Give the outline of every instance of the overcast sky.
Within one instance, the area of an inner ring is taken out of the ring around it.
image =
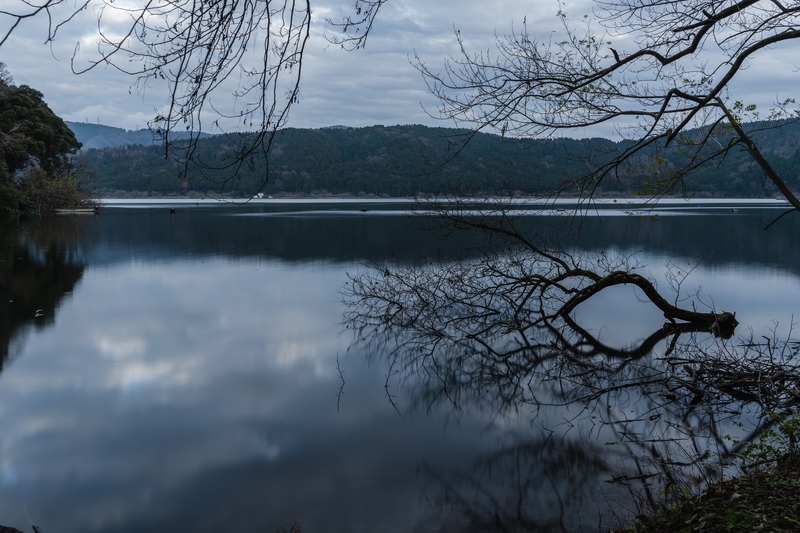
[[[458,51],[453,28],[459,29],[470,51],[484,51],[493,46],[496,34],[502,35],[520,27],[525,16],[530,32],[545,40],[559,25],[556,14],[560,6],[556,0],[482,0],[393,0],[381,11],[365,50],[345,52],[330,45],[324,38],[325,17],[337,18],[352,6],[351,0],[312,0],[314,21],[306,58],[300,105],[293,107],[289,125],[297,127],[320,127],[337,124],[356,126],[405,124],[450,125],[430,117],[425,110],[435,113],[436,101],[427,93],[424,81],[408,60],[415,51],[429,65],[439,70],[444,59]],[[0,50],[0,60],[6,63],[17,84],[27,84],[43,92],[50,107],[65,120],[86,121],[131,129],[144,127],[166,103],[166,87],[154,85],[143,92],[131,87],[134,80],[110,68],[100,69],[78,76],[71,73],[70,58],[77,42],[91,44],[97,29],[95,12],[90,8],[63,29],[54,44],[45,46],[46,22],[44,18],[25,21]],[[798,55],[789,47],[763,55],[739,76],[734,87],[734,98],[768,107],[778,97],[794,96],[797,79]],[[576,0],[564,4],[566,12],[576,20],[591,12],[591,0]],[[1,6],[20,0],[0,0]],[[620,49],[625,49],[625,38],[620,38]]]

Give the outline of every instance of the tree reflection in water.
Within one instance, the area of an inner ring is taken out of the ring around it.
[[[84,217],[39,218],[22,224],[16,221],[4,221],[0,226],[0,371],[20,350],[25,334],[31,327],[44,328],[54,323],[56,311],[66,295],[70,293],[81,278],[85,268],[83,255],[80,245],[80,237],[91,221]]]
[[[563,440],[555,437],[543,437],[532,439],[519,439],[476,461],[471,472],[441,472],[426,464],[423,469],[429,480],[442,520],[448,522],[447,530],[468,532],[509,531],[572,531],[584,521],[598,520],[596,516],[577,516],[575,510],[588,512],[597,496],[595,486],[584,481],[612,474],[610,466],[602,457],[602,449],[592,444]]]
[[[478,258],[416,266],[374,265],[351,276],[344,289],[345,323],[368,353],[385,354],[390,369],[387,390],[396,382],[410,389],[415,408],[431,409],[445,403],[457,412],[487,412],[497,420],[519,416],[541,426],[541,438],[524,438],[477,462],[472,473],[427,472],[439,487],[437,500],[446,518],[474,531],[568,531],[589,523],[576,517],[586,513],[596,482],[608,482],[606,497],[616,499],[614,485],[654,503],[669,500],[671,495],[701,488],[736,466],[735,456],[775,419],[769,413],[794,413],[800,401],[798,343],[791,338],[734,337],[735,319],[730,313],[702,312],[703,320],[682,319],[670,311],[686,298],[681,289],[689,270],[669,272],[668,276],[677,292],[665,315],[668,320],[640,343],[623,348],[609,347],[580,325],[573,315],[575,294],[592,296],[604,288],[590,286],[619,272],[633,281],[640,267],[635,257],[598,254],[571,254],[520,241],[520,233],[490,230],[494,237],[510,237]],[[459,229],[478,226],[461,217]],[[624,503],[612,512],[625,513]]]

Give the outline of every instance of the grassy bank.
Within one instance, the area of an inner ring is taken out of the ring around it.
[[[620,530],[629,533],[673,533],[710,532],[741,533],[758,531],[782,533],[787,532],[800,532],[800,414],[794,412],[781,415],[773,413],[769,415],[766,426],[757,439],[746,447],[738,458],[742,474],[734,478],[712,484],[701,494],[661,509],[649,516],[639,518],[638,522],[631,527]]]
[[[772,469],[748,474],[709,486],[704,493],[681,504],[665,509],[654,515],[644,518],[625,531],[632,533],[671,533],[710,532],[741,533],[757,531],[774,532],[800,532],[800,457],[792,455],[781,461]]]

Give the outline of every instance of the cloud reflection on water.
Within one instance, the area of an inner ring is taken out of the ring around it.
[[[369,251],[382,260],[397,260],[387,251],[399,245],[421,254],[430,251],[430,236],[420,237],[403,221],[380,217],[339,226],[324,217],[311,221],[222,216],[207,212],[172,218],[160,211],[154,216],[110,213],[91,223],[95,248],[87,246],[89,263],[71,297],[63,301],[50,326],[27,338],[20,356],[0,376],[0,523],[29,530],[24,508],[44,531],[121,531],[204,530],[269,531],[298,517],[306,531],[405,531],[436,525],[440,508],[424,501],[457,478],[485,481],[488,494],[503,487],[503,476],[515,474],[507,459],[517,453],[537,469],[532,477],[516,472],[532,491],[521,500],[597,524],[587,490],[601,486],[607,471],[588,462],[585,467],[601,477],[565,479],[563,473],[582,470],[576,463],[587,451],[623,455],[604,445],[614,436],[602,428],[588,430],[593,441],[585,441],[564,422],[574,414],[567,410],[545,411],[534,422],[529,411],[499,413],[480,406],[460,412],[415,403],[414,382],[392,383],[403,417],[398,416],[384,396],[385,369],[380,353],[352,350],[349,332],[341,333],[338,289],[355,262]],[[791,314],[800,294],[798,274],[777,255],[746,258],[756,266],[739,266],[729,250],[721,261],[712,256],[692,277],[721,308],[737,311],[743,325],[763,328]],[[692,229],[673,216],[669,225],[630,224],[619,216],[605,226],[610,233],[628,227],[625,243],[643,250],[655,278],[668,257],[694,255],[668,252],[670,246],[692,248],[684,239],[670,237],[668,228]],[[652,332],[664,320],[635,301],[635,294],[608,294],[625,328],[615,330],[603,309],[585,313],[608,342],[624,343]],[[340,381],[335,365],[338,352],[346,381],[339,415],[335,412]],[[558,510],[559,488],[572,495],[584,514],[570,506]],[[587,231],[587,243],[603,249],[613,237]],[[568,432],[562,440],[542,442],[542,427]],[[722,223],[707,216],[701,225]],[[617,297],[634,305],[615,305]]]
[[[61,309],[55,326],[29,340],[23,358],[0,376],[0,420],[3,430],[0,515],[7,524],[25,527],[24,506],[39,527],[75,532],[89,526],[107,531],[158,530],[171,527],[204,529],[237,524],[242,532],[275,527],[276,520],[287,526],[296,516],[315,531],[359,529],[365,514],[376,513],[400,529],[410,529],[427,510],[420,506],[416,472],[421,446],[428,446],[434,457],[443,446],[448,455],[458,455],[457,435],[439,436],[441,442],[418,443],[419,427],[407,434],[384,398],[377,370],[347,363],[348,337],[339,335],[337,288],[344,275],[342,269],[262,263],[257,270],[252,264],[219,259],[202,262],[178,261],[143,265],[136,262],[89,270],[80,291]],[[336,352],[342,354],[348,383],[342,405],[343,416],[336,416]],[[474,454],[475,436],[463,439]],[[440,424],[432,420],[421,424],[441,431]],[[194,516],[198,524],[174,523]],[[366,495],[376,500],[363,506]]]

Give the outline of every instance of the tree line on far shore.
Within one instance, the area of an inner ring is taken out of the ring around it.
[[[99,196],[108,196],[133,191],[155,195],[180,195],[192,192],[247,197],[255,193],[303,195],[372,195],[398,197],[425,194],[455,194],[462,195],[507,194],[538,195],[552,193],[570,194],[570,179],[585,174],[588,165],[599,165],[625,151],[626,143],[600,138],[578,139],[513,139],[497,135],[415,125],[352,128],[284,129],[278,133],[270,150],[268,167],[262,160],[242,166],[232,179],[227,166],[238,157],[239,140],[223,135],[198,140],[193,161],[188,165],[180,161],[180,150],[172,150],[168,159],[159,145],[130,145],[84,150],[82,157],[97,176],[93,186]],[[693,172],[670,193],[714,197],[770,197],[779,193],[746,152],[729,152],[725,158],[714,158]],[[594,194],[629,195],[647,193],[673,169],[681,169],[687,156],[678,148],[664,147],[663,143],[637,154]],[[800,186],[800,126],[792,122],[750,125],[754,137],[790,186]],[[714,133],[723,143],[728,132],[722,130]],[[695,130],[685,135],[706,135],[707,131]]]

